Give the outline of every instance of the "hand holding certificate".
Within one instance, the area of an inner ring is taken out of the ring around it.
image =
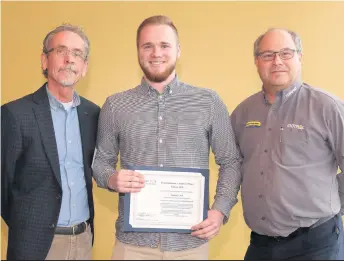
[[[155,232],[178,232],[191,233],[191,227],[203,221],[207,216],[209,196],[209,171],[204,169],[176,168],[156,168],[138,167],[132,169],[140,173],[144,176],[145,186],[139,193],[127,193],[125,196],[124,231]]]
[[[109,189],[114,190],[120,193],[124,193],[139,192],[144,186],[144,179],[143,175],[139,173],[132,170],[128,170],[123,169],[116,171],[110,178],[108,184]]]

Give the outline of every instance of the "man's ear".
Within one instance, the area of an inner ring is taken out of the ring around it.
[[[302,60],[303,54],[300,52],[298,52],[298,56],[300,63]]]
[[[41,55],[41,67],[44,72],[47,68],[48,66],[48,59],[47,54],[43,53]]]
[[[85,77],[88,70],[88,61],[89,60],[85,61],[84,68],[83,66],[82,73],[82,77]]]
[[[255,61],[254,61],[257,68],[258,70],[258,57],[255,57]]]
[[[181,48],[180,44],[178,44],[177,48],[178,54],[177,52],[177,57],[179,60],[181,53]]]

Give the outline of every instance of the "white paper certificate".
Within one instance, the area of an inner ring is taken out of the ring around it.
[[[209,206],[204,206],[205,188],[205,178],[202,173],[192,172],[185,172],[146,170],[135,170],[144,175],[145,182],[145,186],[139,193],[130,193],[129,225],[133,228],[147,228],[149,232],[149,228],[166,229],[185,229],[189,230],[192,226],[202,222],[204,217],[204,208]]]

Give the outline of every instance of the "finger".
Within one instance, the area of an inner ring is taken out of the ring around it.
[[[204,235],[216,229],[214,228],[216,227],[210,226],[203,228],[192,232],[191,235],[193,236],[197,236]]]
[[[138,172],[134,172],[134,176],[140,179],[140,180],[144,180],[144,175]]]
[[[133,177],[131,178],[135,177],[139,179],[144,179],[144,175],[138,172],[131,170],[127,170],[127,174],[126,172],[127,176]]]
[[[130,181],[124,181],[124,185],[125,187],[134,188],[142,188],[146,185],[142,182]]]
[[[133,172],[134,171],[121,169],[118,173],[118,177],[122,180],[126,180],[127,181],[131,180],[131,177],[134,175]]]
[[[120,182],[122,188],[131,188],[131,182],[129,181],[124,181]]]
[[[133,182],[127,181],[118,181],[117,186],[117,188],[121,190],[122,193],[123,191],[123,189],[131,188],[140,189],[144,187],[144,183]]]
[[[130,170],[121,170],[118,174],[119,179],[125,181],[137,181],[144,182],[144,176],[140,173]]]
[[[144,179],[138,178],[140,177],[132,176],[131,175],[131,180],[130,181],[132,182],[144,184]]]
[[[200,223],[191,227],[191,230],[198,230],[204,228],[202,227],[206,227],[207,226],[203,223],[206,221],[204,221]]]
[[[145,187],[145,184],[140,182],[131,182],[131,187],[134,188],[141,188]]]
[[[206,227],[210,225],[210,223],[209,219],[207,219],[198,224],[191,227],[191,230],[198,230]]]
[[[208,237],[208,241],[209,240],[213,238],[218,235],[218,232]]]
[[[211,228],[207,227],[209,228],[206,228],[201,231],[201,230],[194,233],[194,235],[192,232],[192,236],[195,236],[199,238],[205,239],[209,239],[215,236],[216,234],[217,236],[218,231],[217,229]],[[201,233],[196,233],[198,232],[203,232]]]
[[[118,181],[118,188],[122,189],[121,190],[129,188],[133,187],[132,186],[131,182],[132,183],[133,182],[128,181]]]
[[[124,188],[120,191],[123,193],[136,193],[141,191],[141,189],[139,188]]]

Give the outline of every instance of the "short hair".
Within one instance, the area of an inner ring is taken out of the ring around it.
[[[179,38],[177,29],[170,18],[166,16],[160,15],[155,15],[157,16],[152,16],[148,18],[145,19],[139,26],[137,30],[136,43],[138,48],[139,46],[139,42],[140,34],[144,27],[145,27],[149,25],[166,25],[173,29],[174,33],[175,32],[177,40],[177,42],[179,42]]]
[[[284,31],[290,34],[294,43],[296,47],[297,52],[302,53],[302,44],[301,39],[298,34],[290,30],[281,28],[270,28],[264,33],[258,37],[254,43],[254,57],[257,57],[259,54],[259,46],[261,42],[267,33],[271,31],[278,30]]]
[[[43,41],[43,53],[48,54],[49,50],[49,44],[51,40],[56,34],[60,32],[69,31],[74,33],[78,35],[83,39],[85,46],[85,61],[88,60],[90,49],[90,43],[88,38],[81,27],[70,24],[62,24],[51,31],[47,34]],[[48,73],[47,69],[42,72],[46,79],[48,77]]]

